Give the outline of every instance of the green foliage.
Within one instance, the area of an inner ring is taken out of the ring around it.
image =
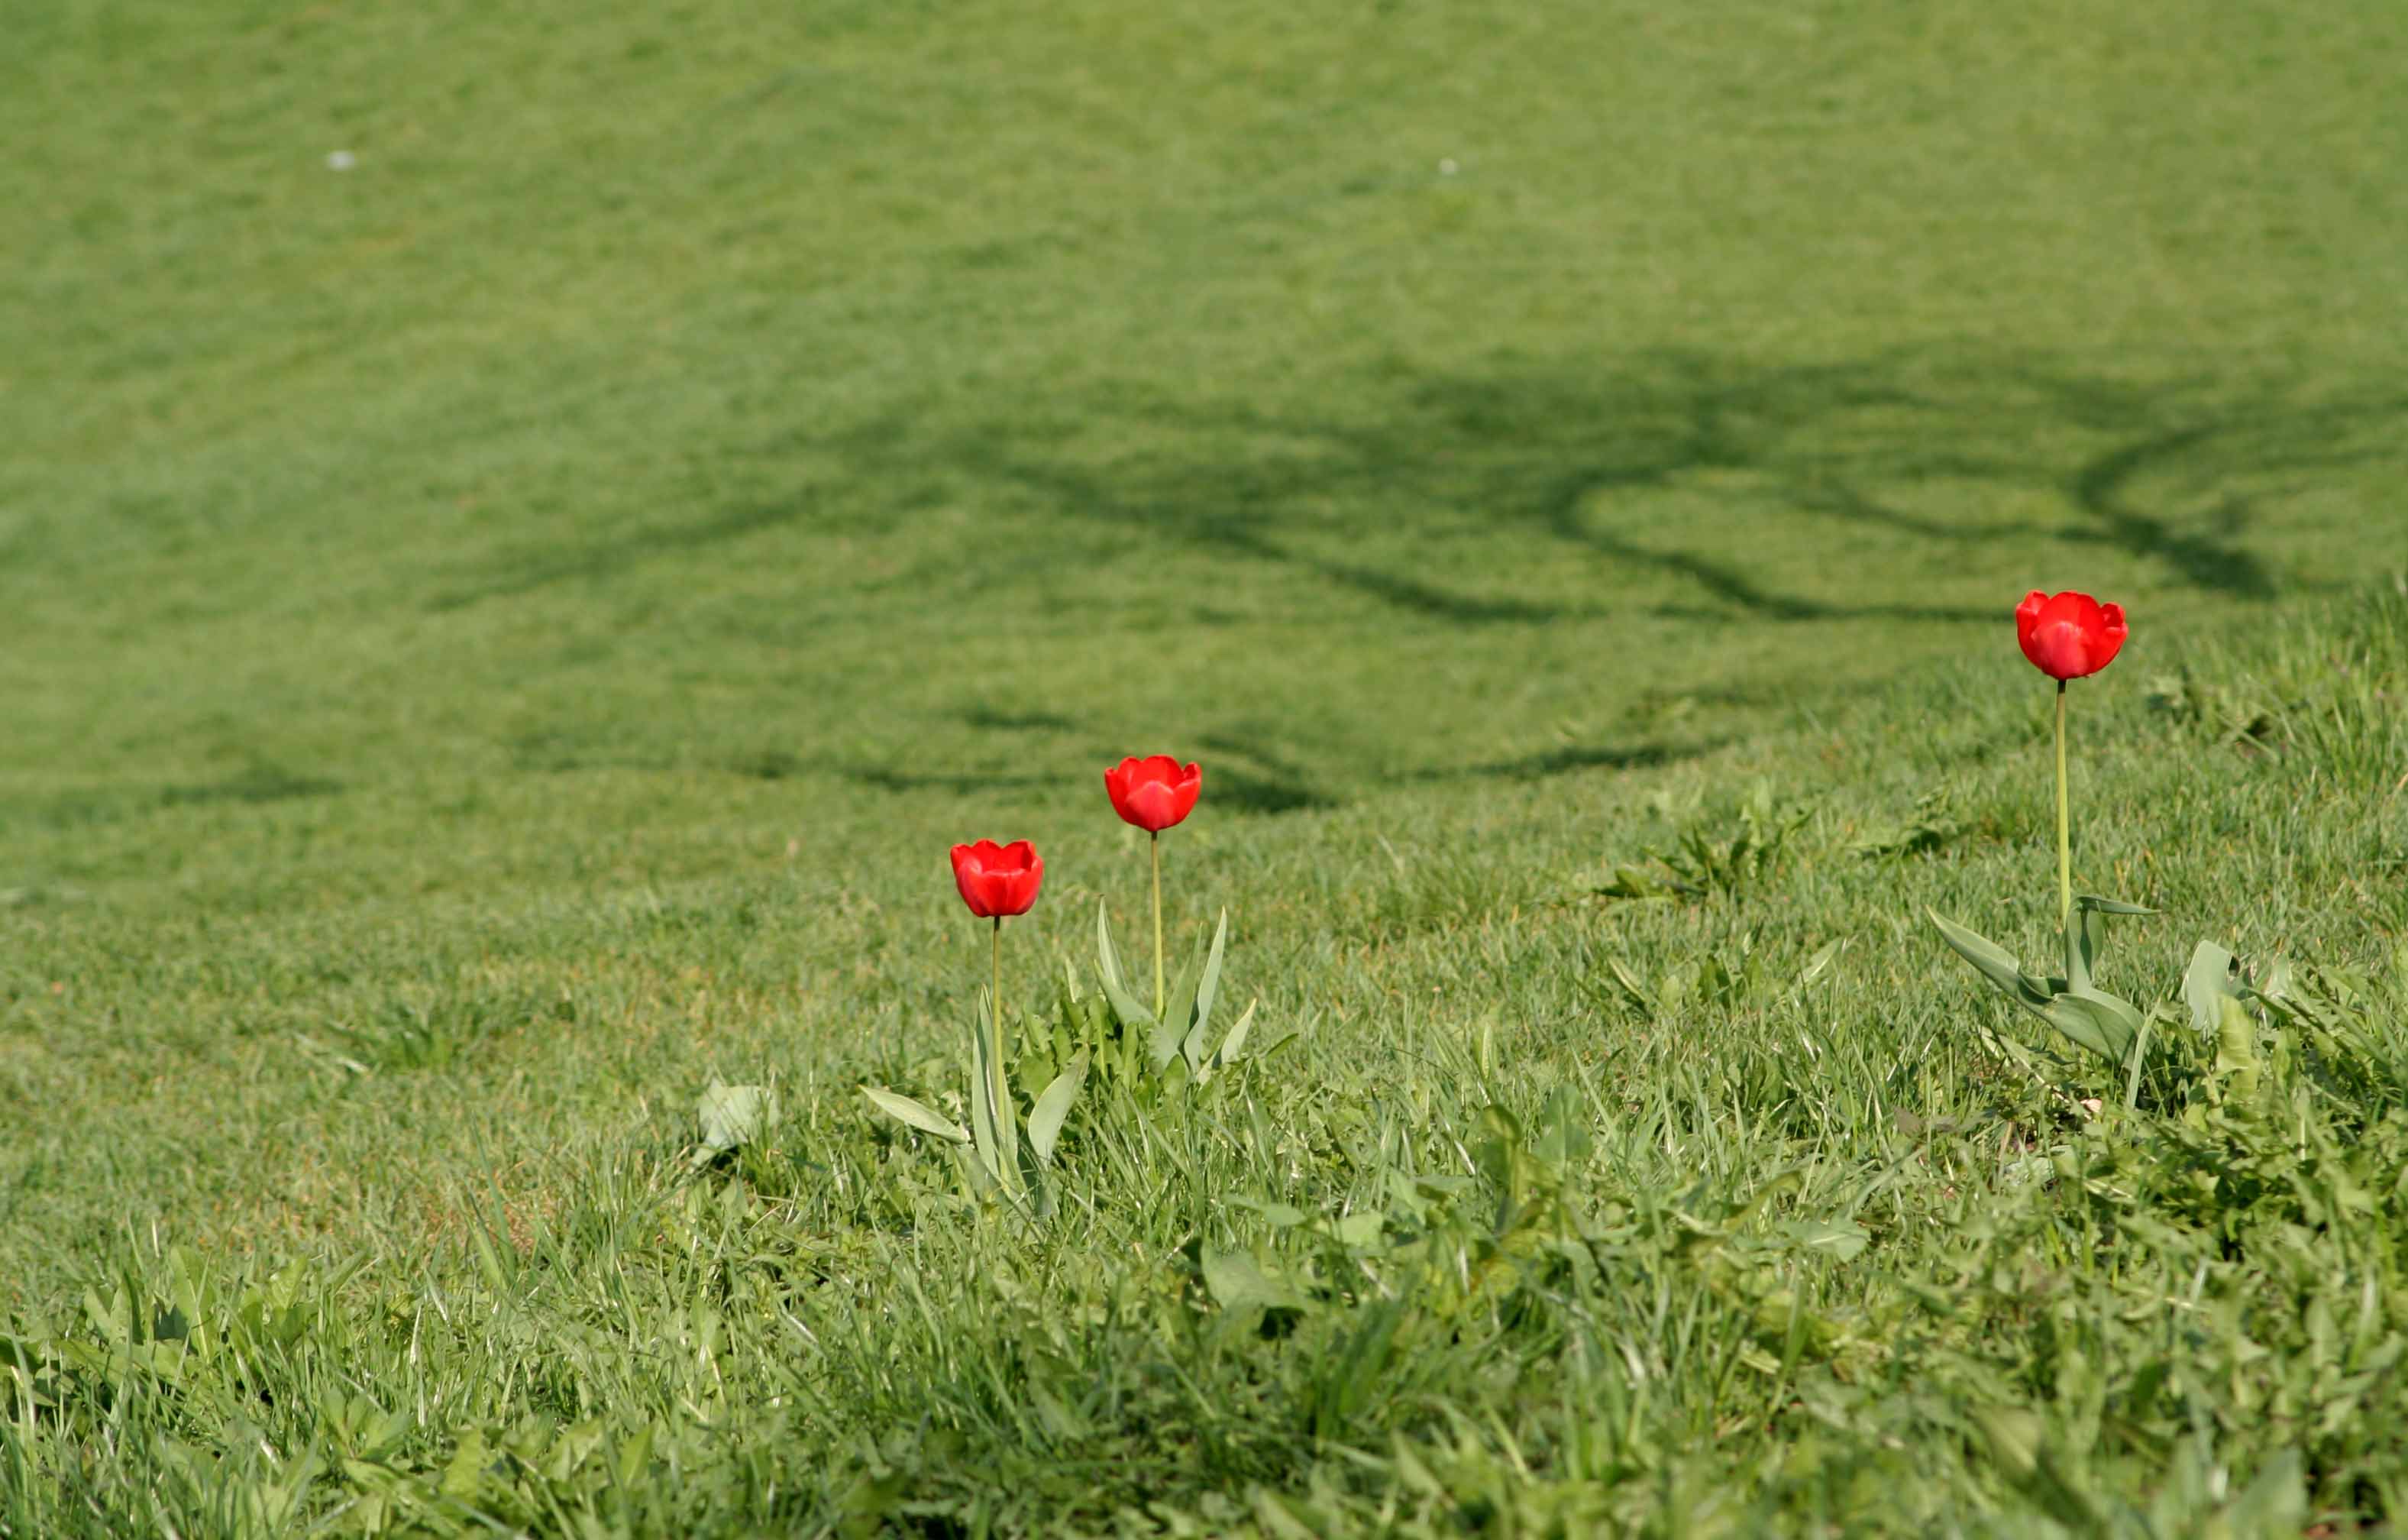
[[[1683,825],[1669,846],[1653,854],[1654,869],[1617,864],[1612,880],[1597,889],[1598,896],[1613,899],[1734,897],[1772,872],[1791,840],[1812,815],[1809,809],[1780,806],[1770,781],[1759,781],[1739,804],[1732,818],[1718,827],[1695,818]]]
[[[1076,1047],[1103,1066],[1110,1082],[1125,1092],[1133,1092],[1147,1072],[1201,1085],[1234,1065],[1244,1055],[1256,1006],[1251,1002],[1215,1043],[1211,1029],[1227,942],[1228,915],[1224,909],[1207,945],[1199,937],[1197,952],[1169,986],[1164,1011],[1159,1018],[1138,1000],[1127,982],[1111,934],[1107,910],[1099,903],[1096,925],[1096,970],[1102,992],[1094,998],[1081,995],[1076,967],[1066,960],[1056,1024],[1049,1043],[1040,1040],[1037,1046],[1059,1063]]]
[[[1996,944],[1931,911],[1928,917],[1946,943],[2003,994],[2044,1019],[2066,1040],[2104,1060],[2113,1069],[2128,1071],[2130,1084],[2137,1085],[2147,1032],[2143,1011],[2130,1001],[2095,986],[2092,971],[2103,945],[2103,916],[2148,914],[2144,907],[2078,894],[2060,937],[2066,973],[2042,979],[2027,972],[2015,958]]]
[[[994,1003],[982,1000],[977,1029],[970,1034],[969,1129],[922,1101],[880,1087],[863,1086],[863,1093],[875,1108],[917,1132],[932,1135],[965,1154],[963,1169],[974,1193],[997,1195],[1024,1217],[1039,1221],[1053,1217],[1055,1201],[1048,1181],[1062,1127],[1086,1082],[1092,1055],[1085,1049],[1065,1052],[1058,1060],[1050,1059],[1044,1043],[1018,1057],[1019,1077],[1034,1087],[1025,1118],[1013,1091],[1013,1070],[996,1047],[1004,1043]]]
[[[1928,855],[1945,848],[1967,833],[1967,827],[1953,807],[1951,790],[1943,785],[1923,793],[1905,818],[1877,826],[1861,836],[1853,847],[1862,855],[1873,858]]]
[[[715,1083],[707,1087],[697,1102],[696,1118],[699,1128],[699,1141],[692,1160],[697,1168],[751,1142],[757,1142],[778,1116],[774,1093],[767,1087],[755,1086],[732,1086]]]
[[[246,1225],[272,1226],[319,1157],[397,1185],[440,1094],[434,1210],[351,1194],[337,1232],[211,1238],[165,1160],[143,1168],[162,1226],[13,1262],[0,1336],[0,1526],[29,1535],[123,1533],[166,1512],[187,1534],[734,1533],[934,1527],[1139,1533],[2077,1533],[2119,1535],[2376,1531],[2408,1510],[2408,1430],[2386,1415],[2408,1372],[2408,968],[2381,894],[2360,899],[2363,816],[2396,779],[2361,759],[2195,755],[2137,702],[2100,712],[2091,861],[2185,919],[2229,915],[2234,943],[2178,955],[2135,926],[2129,973],[2161,981],[2134,1094],[2075,1107],[2065,1066],[1912,944],[1900,903],[1967,912],[1982,894],[2046,882],[2046,845],[1985,842],[1913,861],[1864,861],[1849,834],[1931,784],[1929,763],[1881,752],[1907,697],[1842,719],[1867,757],[1836,765],[1780,861],[1714,903],[1518,906],[1502,887],[1435,927],[1325,928],[1321,875],[1395,871],[1364,825],[1339,815],[1230,822],[1211,856],[1250,873],[1246,980],[1269,1019],[1315,1026],[1195,1086],[1182,1045],[1165,1072],[1077,964],[1041,1013],[1007,1012],[1010,1116],[1054,1217],[1030,1226],[951,1167],[978,1171],[966,1096],[898,1119],[865,1117],[853,1085],[961,1086],[960,1028],[938,1010],[918,1036],[876,1006],[882,931],[809,887],[766,926],[767,892],[485,919],[472,958],[425,960],[466,997],[561,1000],[479,1041],[476,1072],[288,1056],[279,1106],[309,1138],[265,1159]],[[374,931],[279,951],[227,942],[214,971],[147,980],[182,1013],[225,1021],[277,978],[308,978],[347,1018],[380,988]],[[1701,788],[1697,770],[1674,769],[1582,816],[1551,789],[1477,804],[1484,829],[1565,890],[1601,840]],[[49,1185],[82,1145],[56,1132],[21,1137],[7,1202],[16,1226],[83,1202]],[[910,1000],[943,1005],[984,960],[932,914]],[[1464,809],[1440,793],[1383,807],[1399,851],[1442,849]],[[1969,807],[2027,792],[2038,755],[1951,758]],[[1221,1020],[1236,963],[1202,936],[1181,989]],[[854,980],[816,1010],[778,1005],[797,949]],[[2333,652],[2375,652],[2401,612],[2378,602],[2329,622]],[[43,974],[104,990],[100,971],[36,934]],[[2176,837],[2281,819],[2284,865],[2249,842]],[[2071,987],[2000,950],[2002,983],[2048,1001]],[[13,1022],[63,998],[11,973]],[[2242,679],[2264,655],[2205,653],[2201,670]],[[1087,1095],[1052,1090],[1082,1052],[1096,1055]],[[303,971],[351,947],[361,984]],[[156,1148],[133,1121],[108,1131],[121,1153]],[[697,1107],[705,1058],[738,1068]],[[1711,771],[1744,786],[1764,768],[1742,757]],[[203,1078],[229,1071],[163,1038]],[[2024,732],[2003,707],[1975,735]]]
[[[1750,1533],[1799,1519],[1894,1533],[2020,1514],[2100,1534],[2268,1533],[2397,1512],[2402,1432],[2384,1416],[2408,1369],[2408,1257],[2395,1177],[2408,1157],[2399,981],[2309,970],[2258,1033],[2261,1076],[2196,1080],[2199,1095],[2163,1114],[2026,1127],[2028,1153],[2007,1164],[1990,1130],[1865,1127],[1857,1161],[1746,1136],[1707,1173],[1675,1180],[1662,1144],[1700,1135],[1681,1093],[1647,1096],[1607,1117],[1570,1085],[1527,1106],[1426,1084],[1427,1128],[1347,1127],[1347,1100],[1271,1096],[1282,1121],[1180,1132],[1225,1181],[1291,1147],[1337,1179],[1329,1201],[1174,1195],[1168,1225],[1101,1184],[1080,1194],[1112,1238],[1169,1237],[1217,1205],[1209,1234],[1125,1268],[1085,1233],[1003,1245],[994,1228],[962,1213],[893,1243],[800,1227],[740,1184],[678,1183],[658,1168],[612,1172],[478,1277],[292,1264],[271,1274],[136,1245],[91,1277],[79,1313],[8,1337],[9,1458],[44,1479],[10,1488],[6,1517],[28,1533],[152,1500],[208,1512],[225,1533],[458,1533],[482,1524],[667,1533],[903,1522],[1203,1530],[1584,1524]],[[939,1416],[932,1428],[810,1437],[918,1406]],[[896,1317],[852,1272],[875,1260],[920,1307]],[[1690,1089],[1727,1100],[1742,1077],[1706,1072]],[[42,1451],[80,1446],[98,1462],[54,1465]],[[626,1320],[643,1321],[649,1351],[626,1352]],[[2182,1038],[2177,1057],[2231,1051]]]

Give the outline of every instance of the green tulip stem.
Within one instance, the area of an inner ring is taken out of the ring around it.
[[[1162,915],[1161,877],[1158,830],[1151,832],[1153,917],[1154,927],[1154,1013],[1159,1019],[1167,1009]]]
[[[999,1077],[1004,1060],[1004,1033],[1000,992],[1000,947],[1001,915],[993,918],[993,981],[991,998],[991,1046],[990,1060]]]
[[[2067,684],[2061,679],[2057,685],[2056,726],[2057,836],[2060,898],[2060,928],[2070,923],[2072,907],[2072,889],[2071,878],[2070,815],[2067,749]]]

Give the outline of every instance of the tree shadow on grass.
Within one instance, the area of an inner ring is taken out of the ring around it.
[[[2400,458],[2408,392],[2317,390],[2286,382],[2189,379],[2136,384],[2043,361],[1896,354],[1838,364],[1770,365],[1696,352],[1659,350],[1611,360],[1503,361],[1477,373],[1336,380],[1320,395],[1350,410],[1281,411],[1126,390],[1047,419],[1076,422],[1105,452],[1086,453],[1010,403],[980,424],[907,407],[840,434],[796,434],[788,448],[838,454],[890,511],[945,502],[913,487],[980,485],[1072,523],[1119,527],[1240,563],[1294,570],[1419,618],[1463,626],[1534,625],[1605,612],[1511,593],[1473,593],[1442,577],[1363,558],[1361,544],[1386,526],[1468,521],[1660,583],[1666,603],[1716,602],[1740,616],[1782,623],[1884,619],[1978,622],[1987,610],[1812,593],[1673,527],[1633,532],[1613,511],[1652,492],[1741,497],[1764,517],[1802,525],[1870,529],[1969,552],[2022,544],[2096,545],[2160,563],[2173,580],[2201,591],[2259,603],[2278,597],[2275,577],[2245,541],[2262,498],[2379,458]],[[437,612],[571,582],[601,581],[652,561],[701,555],[803,520],[811,506],[801,497],[747,503],[566,549],[552,548],[495,563],[427,601]],[[1948,506],[1942,483],[2037,498],[2061,511],[2052,524]]]
[[[294,773],[275,765],[262,763],[217,782],[117,787],[65,793],[19,804],[31,827],[62,829],[108,825],[170,810],[194,808],[259,806],[337,796],[345,791],[342,782],[323,777]]]
[[[2139,383],[2049,360],[1899,353],[1831,364],[1770,364],[1691,351],[1656,351],[1615,358],[1501,359],[1485,367],[1431,376],[1395,368],[1329,381],[1308,406],[1283,410],[1131,387],[1036,411],[1007,399],[982,417],[907,406],[838,434],[811,428],[767,449],[842,464],[854,519],[889,529],[933,507],[1010,511],[1031,521],[1029,561],[1063,574],[1130,561],[1133,545],[1205,556],[1233,590],[1274,573],[1394,614],[1402,625],[1473,631],[1536,627],[1620,614],[1805,628],[1867,621],[1990,626],[2000,611],[1900,593],[1812,562],[1822,542],[1877,540],[2013,575],[2012,588],[2099,549],[2156,565],[2170,583],[2235,603],[2264,605],[2286,592],[2252,538],[2266,504],[2402,455],[2408,391],[2200,376]],[[810,504],[800,498],[747,505],[472,575],[437,608],[574,581],[597,581],[654,559],[726,558],[726,546],[801,520]],[[1297,733],[1277,726],[1218,748],[1215,785],[1232,805],[1265,813],[1329,805],[1335,794],[1276,751]],[[1641,742],[1565,749],[1448,773],[1515,776],[1648,763],[1694,751]],[[849,779],[893,791],[1010,787],[1010,775],[842,766]],[[1071,732],[1068,719],[974,707],[964,720],[982,733]],[[1432,539],[1477,554],[1459,566],[1408,556]],[[1538,567],[1566,569],[1542,589],[1521,581]]]
[[[1275,733],[1258,722],[1235,732],[1227,729],[1205,733],[1199,743],[1211,760],[1205,784],[1214,803],[1254,813],[1277,813],[1325,809],[1341,805],[1341,800],[1322,787],[1308,768],[1272,743]]]
[[[1379,563],[1377,539],[1397,526],[1495,532],[1528,555],[1592,564],[1660,616],[1808,626],[1872,620],[1995,626],[2000,609],[1928,601],[1868,584],[1799,578],[1645,508],[1652,494],[1744,500],[1747,518],[1810,546],[1826,528],[1960,554],[1962,561],[2045,577],[2051,551],[2099,547],[2156,564],[2175,584],[2253,606],[2278,598],[2281,584],[2248,539],[2261,501],[2400,453],[2408,392],[2344,393],[2197,379],[2135,385],[2032,362],[1948,364],[1907,355],[1838,365],[1774,366],[1667,351],[1606,364],[1503,365],[1485,374],[1393,380],[1328,396],[1374,405],[1355,414],[1294,412],[1133,396],[1096,406],[1082,439],[1046,439],[1007,420],[929,434],[924,421],[872,423],[838,442],[863,477],[893,478],[929,466],[1073,525],[1101,525],[1249,568],[1298,573],[1423,623],[1457,627],[1531,626],[1611,613],[1615,602],[1569,603],[1480,588],[1460,573]],[[1281,732],[1214,741],[1217,794],[1251,812],[1291,811],[1337,799],[1271,749]],[[1408,778],[1518,777],[1660,764],[1713,751],[1711,743],[1582,745]]]
[[[1474,778],[1522,781],[1536,781],[1565,774],[1603,769],[1618,770],[1655,768],[1701,757],[1723,746],[1719,740],[1687,743],[1647,742],[1616,746],[1570,745],[1538,753],[1488,761],[1459,769],[1433,770],[1417,774],[1413,780],[1442,781]]]
[[[861,427],[836,441],[863,475],[890,479],[937,466],[960,481],[999,488],[1066,520],[1117,526],[1241,563],[1294,569],[1423,619],[1468,626],[1540,624],[1602,613],[1603,609],[1466,591],[1438,575],[1381,565],[1354,553],[1384,526],[1465,523],[1552,544],[1563,555],[1659,580],[1665,601],[1722,604],[1737,616],[1779,623],[1890,619],[1977,623],[1996,618],[1990,609],[1810,592],[1658,521],[1637,531],[1616,511],[1653,492],[1741,498],[1765,521],[1804,528],[1855,526],[1971,554],[2093,544],[2158,563],[2175,583],[2251,603],[2277,597],[2275,577],[2246,541],[2260,499],[2400,452],[2408,393],[2315,394],[2273,384],[2222,386],[2203,379],[2135,386],[2028,363],[1950,366],[1907,356],[1841,365],[1768,366],[1670,351],[1599,365],[1501,366],[1486,374],[1402,380],[1327,394],[1373,404],[1357,415],[1299,413],[1143,398],[1099,403],[1087,421],[1140,447],[1085,453],[1009,420],[937,434],[898,416]],[[1979,511],[2004,495],[2059,511],[2049,523]]]

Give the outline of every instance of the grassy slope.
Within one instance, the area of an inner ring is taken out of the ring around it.
[[[37,8],[1,58],[0,219],[0,597],[11,728],[0,747],[0,1307],[60,1325],[87,1257],[121,1226],[229,1265],[251,1254],[380,1260],[324,1298],[346,1331],[292,1374],[391,1386],[378,1316],[490,1287],[509,1333],[462,1333],[445,1374],[470,1403],[412,1423],[405,1463],[445,1461],[463,1431],[580,1404],[539,1346],[636,1272],[651,1280],[577,1363],[613,1426],[700,1439],[690,1390],[649,1358],[726,1226],[827,1258],[865,1333],[804,1403],[760,1404],[801,1349],[731,1314],[767,1463],[695,1486],[730,1521],[807,1502],[830,1442],[937,1422],[967,1441],[930,1470],[1097,1458],[1159,1425],[1168,1453],[1097,1500],[1342,1477],[1266,1407],[1294,1363],[1211,1339],[1095,1336],[1048,1349],[1107,1385],[1118,1353],[1197,1388],[1140,1416],[1083,1410],[1085,1434],[1003,1428],[978,1355],[870,1331],[896,1306],[894,1213],[826,1180],[889,1158],[841,1087],[863,1073],[929,1087],[976,969],[933,853],[968,833],[1039,836],[1054,885],[1015,941],[1030,972],[1101,891],[1132,900],[1140,851],[1097,819],[1099,764],[1157,743],[1209,756],[1212,801],[1174,857],[1194,903],[1233,901],[1268,1018],[1312,1029],[1264,1104],[1297,1155],[1213,1153],[1195,1188],[1125,1215],[1130,1263],[1053,1278],[1078,1311],[1169,1288],[1179,1241],[1250,1234],[1229,1194],[1347,1201],[1335,1153],[1389,1125],[1428,1163],[1479,1099],[1443,1053],[1494,1015],[1518,1103],[1618,1069],[1633,1108],[1696,1102],[1689,1134],[1635,1114],[1597,1202],[1709,1174],[1716,1202],[1804,1152],[1836,1187],[1896,1165],[1892,1113],[1964,1117],[2010,1144],[2047,1118],[1967,1057],[1964,987],[1904,926],[1927,894],[2014,933],[1995,897],[2044,891],[2033,690],[2002,649],[2000,610],[2028,584],[2086,583],[2143,616],[2129,661],[2095,692],[2116,891],[2167,900],[2241,943],[2360,960],[2402,924],[2384,872],[2401,806],[2377,765],[2252,767],[2190,752],[2136,712],[2147,675],[2401,562],[2404,126],[2384,105],[2403,24],[2389,7],[1892,11],[1868,6],[1224,11],[1189,24],[1111,7],[831,7],[784,17],[224,6]],[[1601,971],[1610,955],[1652,980],[1754,934],[1777,967],[1847,934],[1813,1119],[1752,1134],[1751,1095],[1697,1038],[1786,1053],[1764,1009],[1705,1001],[1636,1034]],[[1667,828],[1649,794],[1717,805],[1759,772],[1824,806],[1781,890],[1718,909],[1612,915],[1554,902]],[[693,1091],[712,1069],[786,1083],[795,1170],[766,1211],[655,1223]],[[1721,1481],[1797,1438],[1674,1460],[1690,1434],[1781,1403],[1775,1385],[1733,1401],[1711,1357],[1673,1369],[1631,1491]],[[565,1216],[621,1216],[581,1304],[474,1268],[466,1243],[483,1205],[525,1247]],[[1975,844],[1903,876],[1844,855],[1848,840],[1943,782],[1991,805]],[[1668,1342],[1662,1322],[1518,1341],[1485,1361],[1602,1396],[1620,1346]],[[1405,1387],[1334,1424],[1341,1443],[1435,1437],[1446,1398]],[[985,1242],[951,1218],[929,1240],[930,1321],[987,1321],[991,1296],[939,1264]],[[1539,1392],[1463,1391],[1550,1448],[1569,1426]],[[1850,1288],[1942,1275],[1933,1253],[1884,1242]],[[2132,978],[2170,978],[2188,930],[2147,929]],[[1936,1498],[1960,1518],[2017,1498],[1981,1478]],[[2268,696],[2314,698],[2319,638]],[[2101,1477],[2137,1491],[2168,1466],[2162,1450]],[[1038,1350],[1003,1324],[1008,1381]],[[94,1476],[121,1504],[141,1466]],[[1916,1422],[1913,1461],[1955,1447]]]

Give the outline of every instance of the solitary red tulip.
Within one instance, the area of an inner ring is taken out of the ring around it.
[[[1044,865],[1030,841],[1023,840],[1002,847],[988,839],[951,847],[951,859],[959,893],[974,915],[987,919],[1023,914],[1035,903],[1041,884]]]
[[[2114,660],[2128,634],[2126,617],[2119,604],[2101,605],[2088,594],[2068,591],[2050,597],[2035,589],[2024,598],[2015,611],[2019,643],[2026,657],[2045,674],[2061,682],[2088,676],[2104,669]]]
[[[1157,755],[1142,758],[1131,756],[1104,772],[1105,784],[1114,811],[1127,823],[1154,833],[1181,823],[1194,808],[1200,791],[1201,771],[1196,763],[1182,766],[1171,756]]]

